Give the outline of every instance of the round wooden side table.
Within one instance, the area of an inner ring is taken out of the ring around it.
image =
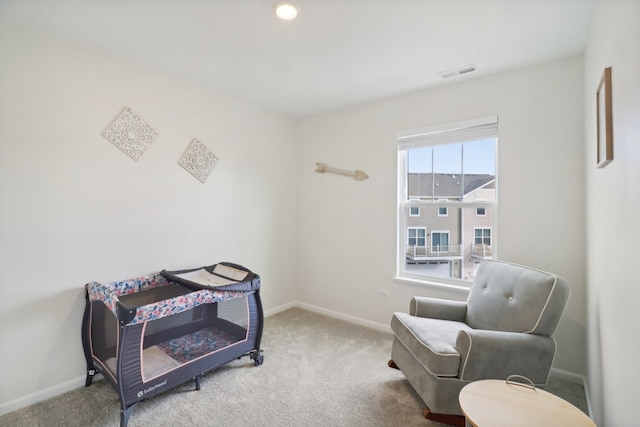
[[[506,380],[480,380],[466,385],[459,394],[459,402],[466,419],[467,426],[480,427],[525,427],[534,426],[557,427],[596,427],[595,423],[583,412],[568,402],[550,393],[527,384]]]

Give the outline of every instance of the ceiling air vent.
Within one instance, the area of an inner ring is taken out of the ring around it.
[[[441,72],[436,74],[438,74],[443,78],[448,78],[457,76],[470,73],[475,72],[477,69],[476,65],[469,65],[460,68]]]

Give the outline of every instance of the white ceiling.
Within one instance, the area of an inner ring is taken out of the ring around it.
[[[0,0],[0,18],[12,20],[88,44],[96,48],[144,62],[293,117],[303,117],[420,89],[580,54],[584,49],[594,0],[295,0],[301,10],[298,19],[292,22],[280,22],[273,14],[274,0]],[[472,64],[478,67],[475,73],[444,80],[438,73]]]

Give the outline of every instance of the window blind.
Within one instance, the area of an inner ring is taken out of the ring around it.
[[[442,145],[459,142],[463,142],[493,138],[497,138],[498,121],[496,116],[490,116],[467,121],[437,126],[416,130],[404,132],[398,135],[398,143],[399,150],[406,150],[428,146]]]

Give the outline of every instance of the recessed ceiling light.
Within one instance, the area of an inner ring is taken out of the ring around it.
[[[274,8],[276,14],[280,19],[289,21],[295,19],[298,14],[298,8],[292,3],[283,2],[281,3],[277,3]]]

